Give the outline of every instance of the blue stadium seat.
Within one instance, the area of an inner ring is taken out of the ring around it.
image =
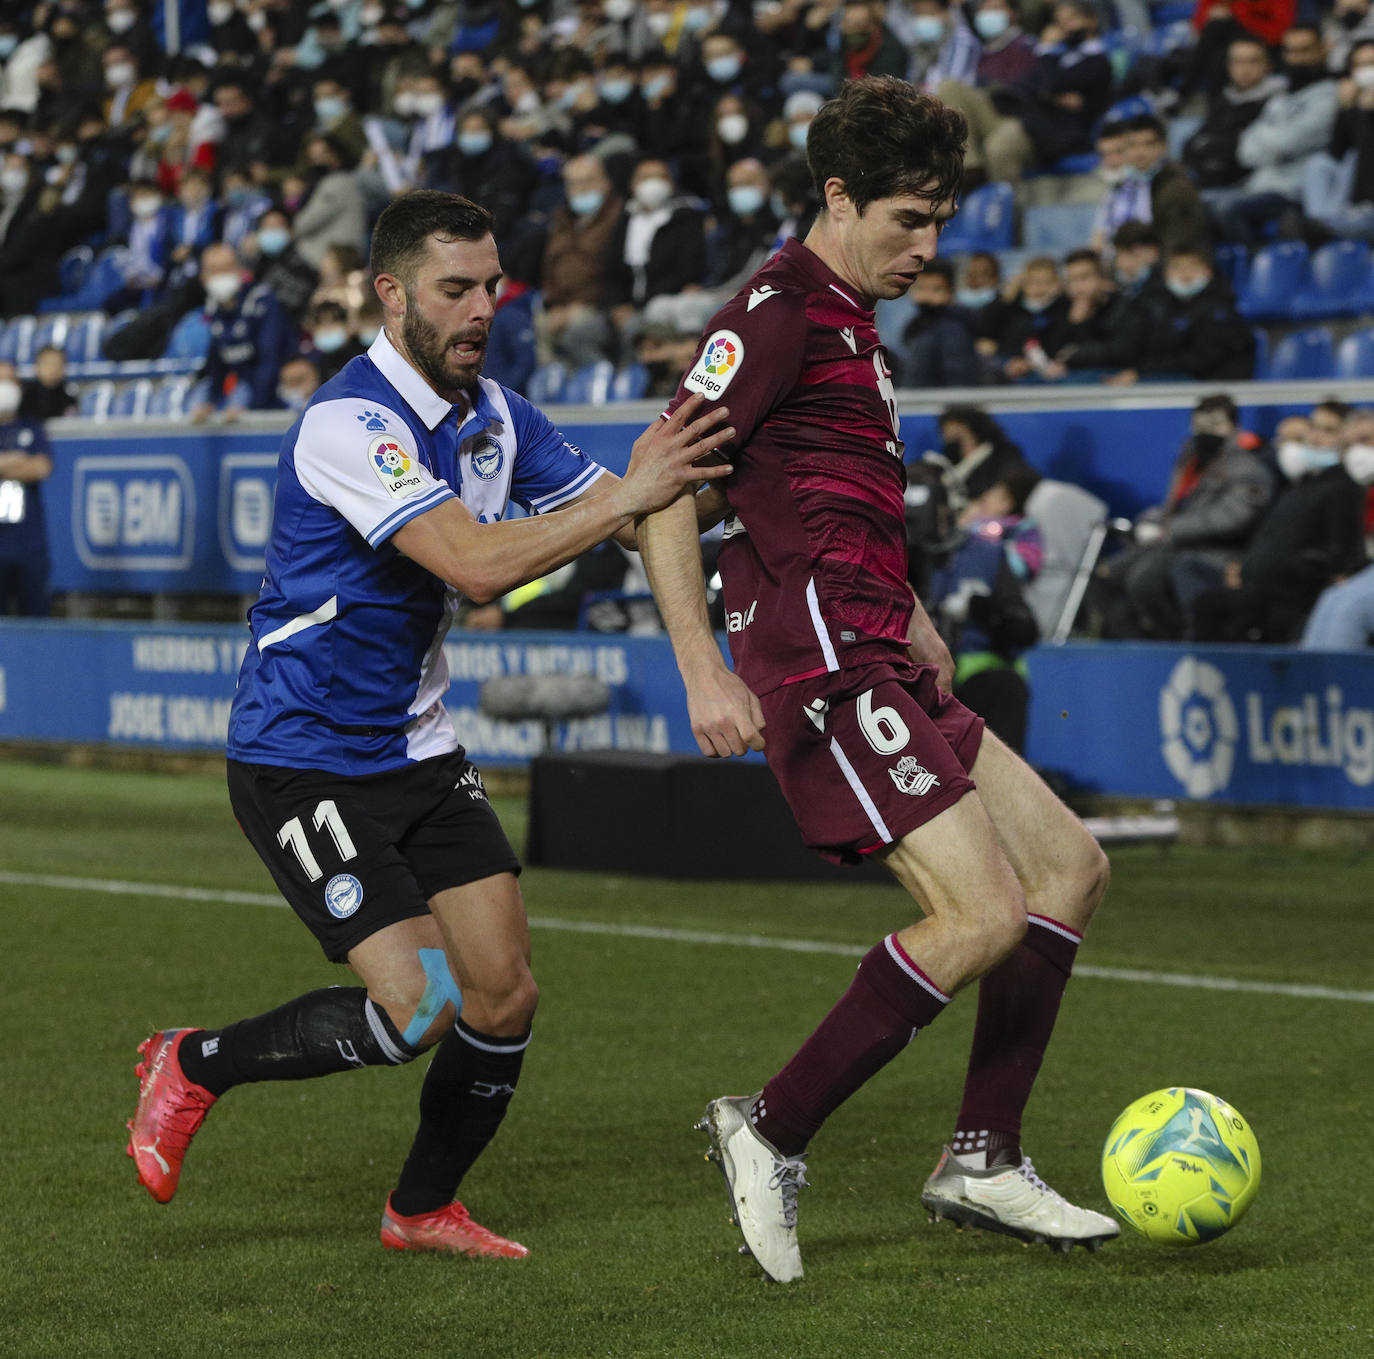
[[[91,312],[73,319],[66,336],[65,352],[68,363],[75,369],[100,360],[101,352],[100,347],[107,317],[101,312]]]
[[[72,317],[65,313],[51,313],[38,320],[33,332],[29,358],[34,357],[41,348],[54,347],[62,349],[65,353],[69,336],[72,328]]]
[[[1095,203],[1034,204],[1024,210],[1022,226],[1022,244],[1028,250],[1061,256],[1074,249],[1084,246],[1089,240],[1099,212],[1099,205]]]
[[[80,416],[96,420],[103,420],[107,417],[115,392],[115,384],[107,380],[81,384],[78,390],[78,412]]]
[[[645,396],[649,388],[650,376],[647,367],[640,363],[631,363],[616,373],[610,385],[609,400],[614,401],[636,400]]]
[[[1269,338],[1265,330],[1259,327],[1251,327],[1255,343],[1253,370],[1253,375],[1256,380],[1267,378],[1268,374],[1270,349]]]
[[[1353,240],[1336,240],[1323,245],[1311,255],[1309,284],[1294,301],[1295,315],[1316,319],[1358,315],[1369,307],[1371,300],[1371,251],[1368,242]]]
[[[880,338],[889,349],[899,343],[906,328],[917,314],[917,306],[909,291],[896,299],[878,299],[875,308],[875,322]],[[942,240],[941,253],[946,248]]]
[[[1204,121],[1203,116],[1176,116],[1169,119],[1167,125],[1167,136],[1170,159],[1180,160],[1186,143],[1201,127]]]
[[[536,368],[527,385],[526,395],[529,400],[536,405],[555,403],[563,400],[562,392],[568,380],[567,368],[562,364],[554,361]]]
[[[1011,247],[1015,237],[1015,212],[1014,191],[1011,185],[1003,182],[993,182],[977,187],[962,200],[959,212],[946,230],[941,242],[941,251],[946,254],[983,250],[994,251]]]
[[[1216,269],[1225,275],[1238,295],[1244,287],[1249,275],[1250,257],[1246,247],[1231,243],[1223,243],[1216,246],[1214,254]]]
[[[193,360],[198,364],[208,355],[211,339],[210,327],[204,312],[200,308],[187,312],[178,320],[165,346],[163,358]]]
[[[68,250],[59,260],[59,280],[62,293],[69,294],[77,292],[85,281],[86,274],[94,260],[95,252],[90,245],[78,245]]]
[[[1296,319],[1294,308],[1297,299],[1308,286],[1310,271],[1310,253],[1306,243],[1299,241],[1286,241],[1260,247],[1251,259],[1248,275],[1238,297],[1238,309],[1241,315],[1252,320],[1275,319]]]
[[[1323,327],[1314,327],[1292,333],[1279,341],[1274,347],[1265,375],[1268,379],[1276,381],[1332,378],[1335,372],[1334,344],[1331,333]]]
[[[116,390],[108,411],[110,418],[128,418],[137,419],[145,416],[152,396],[153,384],[151,380],[145,378],[123,384]]]
[[[569,378],[560,399],[567,404],[592,405],[605,405],[609,399],[610,385],[615,374],[614,365],[608,360],[602,359],[580,367]]]
[[[188,376],[176,376],[162,379],[155,384],[149,398],[145,413],[151,418],[179,418],[187,413],[189,395],[194,379]]]
[[[1374,379],[1374,329],[1366,329],[1347,335],[1337,347],[1335,358],[1335,377],[1345,379]]]
[[[32,362],[34,351],[33,337],[37,327],[37,318],[30,315],[13,317],[6,326],[3,335],[0,339],[0,359],[22,365],[26,365]]]

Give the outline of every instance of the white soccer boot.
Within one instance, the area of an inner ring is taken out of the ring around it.
[[[719,1098],[710,1102],[696,1128],[708,1132],[711,1146],[705,1157],[717,1163],[724,1174],[731,1202],[733,1219],[743,1235],[747,1249],[769,1278],[782,1284],[802,1278],[803,1270],[796,1234],[797,1190],[806,1183],[804,1161],[799,1157],[787,1158],[756,1132],[749,1117],[753,1096]]]
[[[1028,1156],[1015,1166],[1004,1165],[982,1170],[966,1168],[946,1146],[920,1197],[933,1222],[947,1217],[956,1223],[1010,1235],[1025,1242],[1042,1242],[1066,1253],[1077,1243],[1093,1251],[1120,1234],[1119,1223],[1103,1214],[1072,1205],[1038,1176]]]

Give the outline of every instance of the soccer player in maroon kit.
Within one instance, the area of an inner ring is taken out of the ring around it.
[[[724,756],[762,747],[808,843],[835,862],[876,855],[918,903],[924,916],[871,949],[851,985],[791,1060],[754,1095],[712,1099],[702,1119],[747,1247],[768,1276],[782,1283],[802,1276],[795,1221],[804,1150],[827,1116],[938,1017],[956,990],[981,977],[974,1040],[956,1127],[920,1197],[930,1214],[1059,1247],[1097,1246],[1120,1231],[1112,1218],[1072,1205],[1043,1182],[1020,1147],[1021,1120],[1083,932],[1108,883],[1108,862],[1094,838],[1028,767],[950,694],[952,658],[907,584],[903,495],[905,480],[895,395],[872,313],[876,299],[901,296],[936,250],[940,228],[954,213],[967,128],[961,115],[895,77],[870,77],[849,84],[814,117],[806,151],[823,208],[805,241],[790,240],[714,317],[674,401],[696,394],[728,402],[736,437],[721,450],[736,469],[724,483],[730,506],[720,558],[735,672],[725,667],[707,621],[694,510],[688,496],[640,522],[639,544],[682,671],[693,728],[704,754]]]

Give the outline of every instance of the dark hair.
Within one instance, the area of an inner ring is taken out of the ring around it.
[[[1071,264],[1084,262],[1091,263],[1100,274],[1104,272],[1103,262],[1098,252],[1088,247],[1082,247],[1070,251],[1064,258],[1063,263],[1066,269]]]
[[[938,424],[942,427],[949,422],[961,424],[971,432],[978,444],[987,443],[999,448],[1009,442],[1005,433],[995,419],[979,406],[956,404],[945,408],[939,413]]]
[[[1122,118],[1105,120],[1098,129],[1096,136],[1096,140],[1123,136],[1130,128],[1130,120]]]
[[[1374,38],[1364,38],[1355,42],[1348,53],[1344,68],[1347,75],[1354,71],[1353,60],[1356,53],[1366,48],[1374,47]]]
[[[972,260],[979,259],[990,261],[993,266],[995,276],[999,281],[1002,277],[1002,268],[1000,259],[995,252],[979,250],[970,252],[965,259],[965,269]]]
[[[331,298],[326,298],[315,303],[311,310],[311,319],[316,323],[328,319],[347,320],[347,312],[342,303]]]
[[[1349,404],[1334,397],[1328,397],[1314,404],[1313,411],[1324,410],[1334,413],[1343,422],[1349,417],[1354,408]]]
[[[445,242],[458,240],[477,241],[493,233],[494,219],[487,209],[457,194],[423,189],[411,191],[393,200],[382,213],[373,230],[369,262],[370,273],[374,279],[382,274],[394,274],[409,288],[413,283],[416,269],[431,235]]]
[[[1214,265],[1214,257],[1209,243],[1201,239],[1186,239],[1172,244],[1165,253],[1165,263],[1179,257],[1197,258],[1204,262],[1210,270]]]
[[[943,279],[953,291],[955,278],[955,267],[950,259],[937,257],[925,262],[921,271],[922,274]]]
[[[869,76],[845,85],[836,96],[822,105],[811,123],[807,141],[807,160],[823,208],[827,180],[838,178],[859,215],[874,200],[906,194],[927,196],[938,203],[952,201],[960,188],[968,129],[965,116],[895,76]]]
[[[1152,225],[1136,220],[1129,220],[1118,227],[1112,237],[1112,243],[1115,250],[1131,249],[1143,246],[1151,246],[1159,248],[1161,244],[1159,235]]]
[[[1002,478],[1002,484],[1006,489],[1012,500],[1011,513],[1018,515],[1024,514],[1027,500],[1042,479],[1040,473],[1027,464],[1022,466],[1009,468]]]
[[[1216,393],[1200,398],[1194,408],[1194,413],[1202,413],[1217,411],[1225,415],[1229,423],[1233,426],[1237,426],[1239,422],[1239,414],[1235,401],[1226,393]]]
[[[1167,140],[1167,132],[1164,124],[1155,114],[1143,113],[1125,121],[1125,129],[1129,132],[1149,132],[1162,141]]]

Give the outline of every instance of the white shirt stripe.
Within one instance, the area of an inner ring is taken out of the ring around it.
[[[845,778],[867,815],[874,829],[884,843],[892,843],[893,837],[882,818],[878,809],[836,739],[832,737],[830,744],[830,749]]]
[[[833,672],[839,669],[837,659],[823,619],[820,613],[815,581],[814,577],[809,580],[806,592],[807,604],[820,647],[826,664],[826,669]]]
[[[338,595],[331,597],[315,610],[306,614],[299,615],[281,626],[262,636],[258,642],[259,654],[271,646],[286,640],[300,632],[314,626],[332,621],[337,615]]]

